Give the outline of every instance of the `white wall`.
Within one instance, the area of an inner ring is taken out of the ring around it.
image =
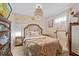
[[[43,33],[46,33],[47,30],[47,22],[46,22],[46,19],[44,17],[41,17],[41,19],[40,20],[33,20],[31,19],[31,16],[27,16],[27,15],[14,14],[14,20],[13,20],[13,23],[15,23],[15,24],[21,24],[22,25],[22,30],[24,30],[24,27],[26,27],[28,24],[38,24],[39,26],[42,27],[43,30]],[[22,32],[23,32],[23,31]]]

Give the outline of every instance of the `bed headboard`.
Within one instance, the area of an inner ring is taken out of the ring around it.
[[[34,31],[38,31],[41,35],[42,33],[42,28],[37,24],[31,24],[27,25],[24,29],[24,39],[27,34],[27,32]]]

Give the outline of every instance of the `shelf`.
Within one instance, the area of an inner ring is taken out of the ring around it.
[[[0,33],[3,32],[3,33],[6,32],[10,32],[10,30],[5,30],[7,31],[0,31]]]
[[[9,41],[4,44],[5,45],[0,44],[0,49],[2,49],[6,44],[11,43]]]
[[[5,30],[7,31],[0,31],[0,33],[4,33],[3,34],[7,32],[10,32],[10,30]]]
[[[0,15],[0,20],[3,22],[5,22],[9,24],[12,22],[10,21],[5,18],[1,16]]]

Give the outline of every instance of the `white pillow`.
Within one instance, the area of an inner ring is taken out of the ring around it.
[[[31,39],[29,40],[34,39],[39,39],[46,38],[46,36],[45,36],[39,35],[41,36],[31,37],[25,37],[25,40],[28,40]]]
[[[35,37],[40,35],[38,31],[31,31],[31,32],[30,36],[33,37]]]
[[[26,34],[26,37],[29,37],[31,34],[32,33],[28,31]]]

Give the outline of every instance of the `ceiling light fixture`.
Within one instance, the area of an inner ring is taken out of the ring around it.
[[[36,10],[35,8],[34,17],[33,15],[32,20],[40,20],[40,17],[43,16],[43,11],[41,5],[36,5]]]

